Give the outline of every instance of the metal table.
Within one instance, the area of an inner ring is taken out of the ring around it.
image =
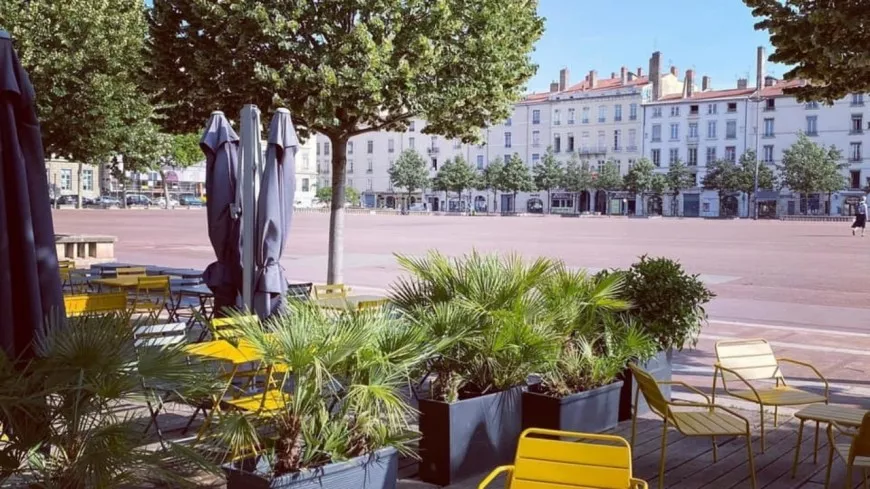
[[[160,275],[168,275],[188,279],[201,279],[203,271],[201,270],[190,268],[181,268],[159,267],[155,267],[155,272]]]

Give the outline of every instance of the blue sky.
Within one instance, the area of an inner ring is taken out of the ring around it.
[[[581,80],[590,69],[597,69],[600,78],[608,76],[625,65],[631,70],[641,67],[647,72],[651,52],[662,51],[662,72],[672,64],[679,68],[681,78],[689,67],[695,70],[697,81],[701,75],[711,75],[714,88],[730,88],[736,86],[736,79],[747,76],[754,84],[756,47],[762,45],[772,52],[767,31],[754,31],[751,11],[739,0],[621,0],[617,2],[602,0],[539,0],[539,14],[546,18],[545,31],[532,57],[539,66],[537,74],[529,83],[530,91],[546,91],[551,81],[557,80],[560,68],[569,67],[572,82]],[[780,77],[785,71],[784,66],[767,64],[768,73]]]

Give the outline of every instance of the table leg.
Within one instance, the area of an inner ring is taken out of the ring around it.
[[[792,470],[792,478],[796,478],[796,473],[799,460],[800,452],[801,448],[803,431],[805,422],[802,418],[800,421],[798,433],[797,444],[795,450],[794,460]]]

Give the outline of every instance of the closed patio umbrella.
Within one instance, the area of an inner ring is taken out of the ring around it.
[[[54,233],[41,131],[35,108],[35,95],[27,74],[20,64],[8,33],[0,30],[0,345],[10,359],[22,359],[32,354],[31,343],[41,329],[45,318],[52,316],[64,318],[65,314],[54,237]]]
[[[239,138],[222,112],[213,112],[210,118],[200,143],[201,148],[206,156],[206,204],[209,237],[217,259],[207,267],[202,278],[214,294],[214,304],[215,316],[220,317],[227,315],[223,309],[236,307],[242,278],[240,247],[240,224],[235,206],[236,190],[238,175],[238,156]]]
[[[257,203],[256,273],[253,298],[254,310],[261,318],[265,318],[283,308],[287,291],[287,282],[279,262],[289,234],[295,194],[295,156],[298,146],[298,141],[290,113],[287,109],[278,109],[271,122],[270,127],[266,155]]]

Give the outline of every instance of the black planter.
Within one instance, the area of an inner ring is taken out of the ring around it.
[[[505,391],[451,403],[421,399],[419,403],[420,419],[419,426],[422,436],[419,444],[420,466],[419,476],[423,481],[444,486],[490,470],[499,465],[510,463],[514,458],[519,436],[522,432],[521,395],[525,387],[518,387]]]
[[[398,474],[398,452],[393,448],[384,448],[372,454],[359,457],[343,462],[330,464],[310,471],[273,477],[268,462],[261,458],[243,463],[241,467],[235,464],[222,466],[227,478],[227,489],[396,489]]]
[[[621,392],[623,381],[618,381],[605,386],[560,398],[532,392],[523,392],[522,397],[522,425],[523,429],[534,427],[557,430],[592,433],[598,433],[614,427],[618,424],[618,412]]]
[[[654,377],[658,381],[672,381],[672,363],[673,351],[669,348],[668,350],[660,352],[654,357],[640,366]],[[622,376],[624,382],[622,387],[619,405],[619,421],[623,421],[631,419],[633,414],[633,408],[636,385],[629,369],[626,369]],[[649,412],[649,408],[641,393],[639,403],[638,414],[641,415]],[[660,388],[666,399],[671,400],[671,385],[660,385]]]

